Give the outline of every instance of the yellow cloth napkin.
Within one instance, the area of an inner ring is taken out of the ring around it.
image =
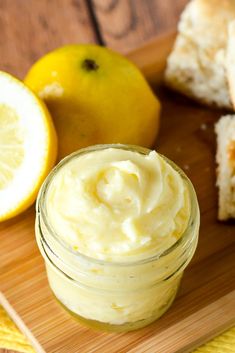
[[[36,353],[22,333],[21,333],[2,307],[0,305],[0,348],[12,349],[13,350],[24,353]],[[235,327],[234,327],[206,344],[197,349],[194,353],[235,353]]]
[[[10,318],[1,305],[0,306],[0,348],[10,349],[13,350],[24,353],[36,353],[28,341],[24,336],[18,329],[14,323]]]
[[[194,353],[235,353],[235,327],[225,332],[208,343],[204,345],[197,349]]]

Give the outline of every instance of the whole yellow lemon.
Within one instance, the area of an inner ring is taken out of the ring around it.
[[[153,143],[158,132],[159,122],[160,103],[152,91],[142,74],[136,66],[124,57],[106,48],[96,45],[83,44],[64,46],[47,54],[34,64],[25,78],[25,83],[44,100],[52,115],[58,136],[59,159],[76,150],[89,145],[108,143],[120,143],[135,144],[150,147]]]

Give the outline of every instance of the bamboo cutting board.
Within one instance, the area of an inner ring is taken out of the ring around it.
[[[157,150],[167,156],[183,168],[194,184],[199,200],[201,211],[201,225],[199,245],[191,265],[186,270],[178,296],[172,307],[160,320],[141,330],[129,333],[113,334],[94,331],[81,325],[67,314],[54,299],[48,286],[43,262],[36,245],[34,234],[34,223],[35,213],[33,208],[13,220],[0,224],[0,252],[1,264],[0,283],[2,291],[47,353],[73,353],[127,353],[172,353],[187,352],[219,333],[235,324],[235,268],[234,264],[235,250],[235,225],[218,223],[216,219],[217,207],[217,193],[215,187],[215,173],[214,156],[215,152],[214,123],[223,112],[199,106],[191,101],[167,90],[160,83],[166,59],[174,39],[174,33],[157,39],[143,47],[128,55],[143,71],[159,95],[163,104],[161,129],[156,146]]]

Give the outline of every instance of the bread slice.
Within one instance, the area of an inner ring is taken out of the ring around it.
[[[235,21],[233,21],[229,24],[228,29],[228,40],[227,45],[226,60],[227,78],[229,83],[229,87],[230,95],[234,109],[235,107]]]
[[[197,100],[202,103],[230,109],[232,108],[229,92],[225,68],[225,62],[228,31],[227,32],[228,24],[235,19],[235,0],[193,0],[189,2],[181,16],[178,29],[178,35],[173,49],[168,59],[165,75],[165,79],[168,86]]]
[[[217,169],[217,184],[219,191],[219,201],[218,220],[226,220],[230,218],[235,218],[235,115],[228,115],[220,118],[220,120],[216,123],[215,127],[215,131],[217,136],[217,148],[216,161],[218,166]]]

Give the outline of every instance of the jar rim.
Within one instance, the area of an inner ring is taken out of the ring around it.
[[[154,255],[138,260],[134,259],[133,261],[112,261],[95,258],[84,254],[79,251],[74,249],[58,235],[49,222],[46,212],[46,207],[45,207],[47,192],[54,177],[58,170],[63,167],[73,159],[81,156],[87,153],[112,148],[126,150],[135,152],[146,155],[150,153],[152,150],[137,145],[121,144],[100,144],[87,147],[74,152],[61,160],[51,171],[41,186],[36,203],[36,213],[39,218],[42,217],[42,220],[47,230],[53,237],[55,241],[72,255],[83,260],[91,262],[95,264],[111,266],[128,266],[139,265],[155,261],[166,256],[183,243],[191,240],[189,236],[191,235],[191,227],[196,217],[200,218],[199,208],[196,193],[190,180],[182,170],[172,161],[160,153],[157,153],[181,175],[188,188],[191,207],[189,220],[186,228],[178,240],[168,248],[163,251],[157,251]]]

